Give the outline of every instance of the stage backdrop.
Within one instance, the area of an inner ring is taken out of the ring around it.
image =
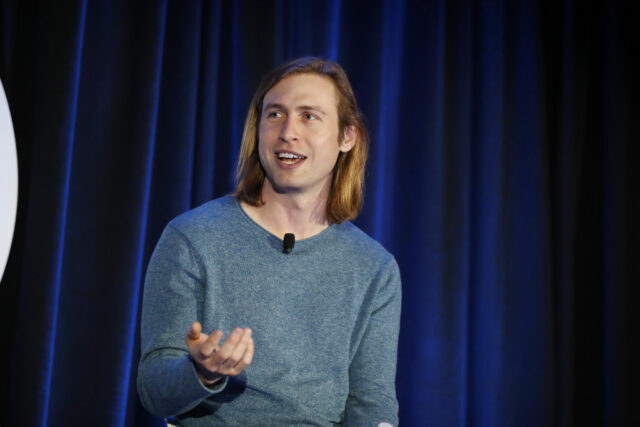
[[[21,182],[16,237],[0,289],[1,359],[2,424],[26,426],[55,425],[130,426],[162,425],[141,408],[135,388],[139,346],[140,293],[147,261],[164,225],[177,214],[230,191],[243,122],[251,94],[265,71],[288,58],[313,54],[338,60],[349,73],[372,135],[365,207],[356,223],[396,255],[403,277],[403,309],[397,380],[401,423],[408,426],[507,426],[638,425],[638,383],[639,263],[631,257],[638,244],[639,193],[630,184],[638,178],[638,70],[631,67],[638,57],[637,18],[616,1],[288,1],[0,1],[0,69],[15,124]]]

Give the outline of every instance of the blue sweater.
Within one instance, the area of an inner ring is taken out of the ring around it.
[[[177,424],[185,426],[222,425],[377,425],[382,422],[397,424],[395,378],[401,292],[399,271],[394,258],[377,243],[351,223],[333,224],[316,236],[297,242],[291,254],[282,254],[282,241],[261,227],[247,216],[236,199],[227,196],[207,203],[174,219],[165,229],[153,253],[146,275],[141,324],[142,351],[137,382],[138,390],[143,406],[153,414],[164,417],[174,416]],[[236,327],[251,327],[256,351],[253,360],[243,373],[209,389],[201,383],[189,358],[184,338],[192,322],[201,321],[205,334],[219,328],[227,335]]]

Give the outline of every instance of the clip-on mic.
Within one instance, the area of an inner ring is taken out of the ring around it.
[[[287,233],[284,235],[283,244],[283,253],[287,254],[291,253],[294,247],[295,243],[295,237],[293,233]]]

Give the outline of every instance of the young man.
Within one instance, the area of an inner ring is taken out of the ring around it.
[[[160,239],[149,264],[145,284],[142,317],[142,356],[139,367],[138,390],[144,407],[158,416],[173,416],[176,424],[187,426],[214,425],[397,425],[397,403],[394,384],[400,309],[400,277],[395,258],[351,223],[361,205],[368,137],[350,85],[342,68],[335,62],[306,57],[279,66],[264,79],[253,98],[246,121],[237,173],[238,184],[234,195],[213,200],[171,221]],[[288,232],[296,236],[294,248],[290,238],[282,239]],[[232,331],[223,343],[223,334]]]

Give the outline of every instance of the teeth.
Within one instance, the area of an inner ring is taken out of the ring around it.
[[[281,158],[291,158],[302,159],[305,157],[303,156],[299,156],[291,153],[281,152],[283,153],[278,153],[278,157]]]

